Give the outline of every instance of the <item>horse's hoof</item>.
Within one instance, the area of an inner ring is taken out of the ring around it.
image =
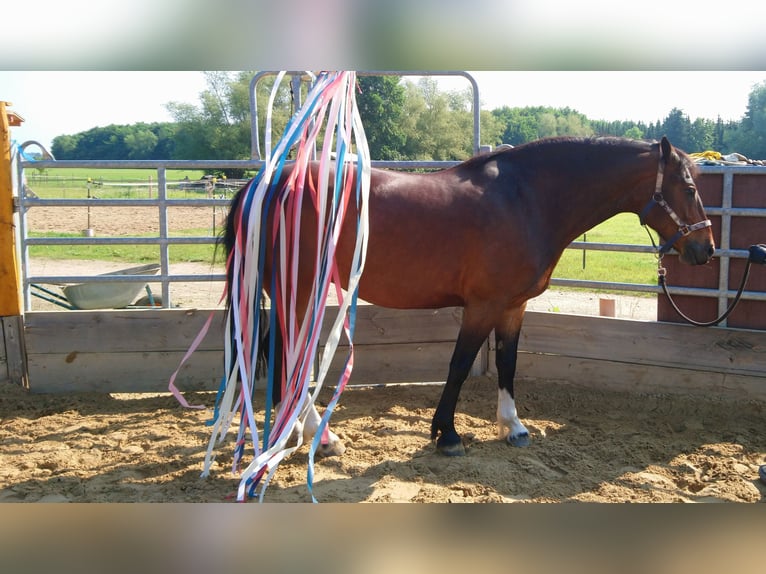
[[[437,451],[443,455],[448,456],[465,456],[465,448],[461,440],[457,443],[447,444],[440,444],[437,440]]]
[[[530,437],[528,433],[523,433],[513,436],[508,434],[507,441],[511,446],[518,447],[525,447],[529,446],[530,442]]]
[[[345,451],[345,445],[339,440],[337,441],[325,444],[320,444],[316,452],[316,453],[322,457],[341,456]]]

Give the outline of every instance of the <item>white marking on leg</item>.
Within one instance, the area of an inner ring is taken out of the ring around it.
[[[515,402],[507,389],[499,388],[498,393],[497,419],[498,423],[498,437],[508,439],[530,434],[518,417]]]
[[[321,422],[321,417],[313,404],[311,403],[304,419],[303,436],[305,442],[310,443],[318,429]],[[326,456],[339,455],[345,451],[345,447],[339,437],[327,427],[327,442],[323,440],[318,452]]]
[[[303,436],[305,441],[310,442],[313,438],[321,422],[321,418],[313,404],[311,403],[304,419]]]
[[[304,423],[300,419],[296,419],[294,428],[290,438],[288,442],[290,444],[297,444],[299,438],[307,436],[305,434]],[[279,417],[282,405],[281,403],[278,403],[275,408],[275,419]]]

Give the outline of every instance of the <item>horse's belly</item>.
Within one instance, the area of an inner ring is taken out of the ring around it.
[[[360,280],[359,297],[371,303],[392,308],[437,308],[463,305],[464,299],[460,290],[460,267],[455,265],[455,259],[449,261],[435,253],[424,253],[423,246],[414,246],[410,249],[400,250],[387,243],[377,245],[371,237],[364,271]]]
[[[439,308],[455,306],[462,306],[464,302],[463,298],[456,294],[434,289],[430,286],[419,285],[415,282],[393,284],[388,281],[382,281],[377,278],[363,274],[359,289],[359,297],[367,302],[385,307],[403,309],[418,309]]]

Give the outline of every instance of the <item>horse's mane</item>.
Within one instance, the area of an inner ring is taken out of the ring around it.
[[[584,137],[574,136],[558,136],[538,139],[513,147],[502,145],[494,150],[478,154],[467,161],[483,162],[498,156],[513,155],[529,150],[569,144],[574,145],[616,147],[629,147],[644,151],[657,143],[644,140],[640,140],[611,136]]]
[[[512,157],[535,149],[553,146],[564,146],[568,144],[579,146],[608,147],[620,147],[643,152],[648,151],[660,142],[655,141],[625,138],[616,136],[596,136],[590,137],[568,136],[559,136],[539,139],[513,147],[505,145],[499,146],[494,150],[478,154],[467,160],[461,165],[468,167],[482,165],[497,158]],[[696,164],[687,153],[678,148],[674,148],[693,175],[697,175]]]

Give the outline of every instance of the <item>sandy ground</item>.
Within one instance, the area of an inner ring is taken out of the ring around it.
[[[735,502],[764,502],[766,486],[758,480],[758,466],[766,462],[765,406],[762,402],[730,401],[699,396],[626,393],[580,389],[559,381],[520,381],[516,388],[520,416],[533,435],[530,447],[514,449],[495,437],[496,382],[486,377],[474,377],[465,383],[458,407],[457,426],[467,444],[467,456],[450,459],[437,454],[429,438],[430,420],[442,387],[435,385],[403,385],[346,389],[332,419],[333,428],[348,446],[344,456],[316,460],[314,494],[322,502]],[[184,410],[168,395],[31,395],[6,383],[0,391],[0,502],[221,502],[231,500],[239,481],[231,471],[232,436],[218,450],[210,478],[199,478],[208,440],[211,411]],[[271,502],[310,502],[306,482],[307,446],[303,447],[280,466],[265,496]],[[534,310],[598,314],[599,295],[547,292],[529,306]],[[652,299],[617,298],[615,315],[651,320],[654,312]],[[194,285],[183,305],[204,306],[219,295],[219,290]],[[34,273],[52,273],[62,264],[71,273],[82,263],[36,260]],[[215,395],[202,392],[189,399],[212,407]],[[102,264],[89,267],[89,273],[111,271]]]
[[[766,462],[766,438],[763,433],[764,405],[760,403],[717,401],[691,396],[642,395],[580,389],[548,381],[527,381],[517,386],[520,412],[534,439],[528,448],[512,448],[495,437],[494,413],[496,394],[494,380],[476,376],[465,384],[458,407],[457,425],[468,445],[466,457],[450,458],[437,454],[429,437],[430,421],[441,387],[413,385],[346,389],[332,419],[333,428],[348,446],[343,456],[316,460],[314,494],[322,502],[761,502],[766,500],[766,486],[758,481],[757,466]],[[199,478],[209,434],[210,411],[183,410],[172,397],[150,395],[31,395],[6,385],[0,398],[0,502],[223,502],[231,500],[239,481],[230,468],[234,436],[218,449],[210,478]],[[307,449],[305,445],[279,467],[264,500],[272,502],[310,502],[306,483]],[[213,405],[211,393],[190,396],[191,401]]]

